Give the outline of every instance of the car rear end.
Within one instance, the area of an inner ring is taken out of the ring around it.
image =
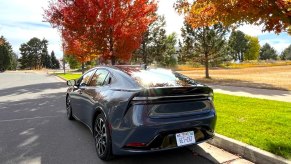
[[[175,83],[183,78],[184,84],[181,86],[181,81],[174,85],[170,84],[171,82],[167,84],[163,83],[150,84],[150,87],[143,84],[144,88],[134,94],[131,98],[125,111],[123,111],[123,115],[117,130],[112,131],[114,138],[113,148],[114,154],[125,154],[149,152],[165,150],[191,145],[203,142],[213,137],[216,120],[216,115],[213,103],[213,92],[211,88],[194,82],[181,75],[176,75]],[[140,79],[134,79],[141,83]]]

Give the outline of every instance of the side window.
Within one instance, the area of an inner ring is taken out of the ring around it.
[[[80,86],[84,86],[88,85],[90,78],[95,71],[95,69],[89,72],[84,75],[83,75],[82,79],[80,83]]]
[[[105,80],[103,85],[111,84],[112,77],[111,79],[111,77],[109,73]]]
[[[107,70],[102,69],[98,69],[92,77],[92,78],[89,85],[92,86],[102,86],[104,82],[105,79],[109,73]]]

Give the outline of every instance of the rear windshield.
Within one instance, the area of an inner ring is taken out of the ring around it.
[[[119,68],[128,74],[140,85],[144,87],[174,87],[189,86],[198,85],[195,81],[188,77],[176,72],[166,69],[159,68],[155,69],[147,69],[145,70],[135,67],[131,68]]]

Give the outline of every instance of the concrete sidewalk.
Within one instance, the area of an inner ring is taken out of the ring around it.
[[[224,150],[214,146],[207,143],[201,143],[203,144],[196,145],[189,147],[192,152],[194,156],[199,156],[204,158],[210,161],[210,163],[219,164],[253,164],[252,162],[245,159],[238,155],[233,154],[228,152]]]
[[[208,86],[212,87],[214,90],[214,92],[227,94],[232,95],[249,97],[265,99],[272,100],[282,101],[287,102],[291,102],[291,91],[276,90],[264,89],[253,88],[243,87],[231,86],[213,85],[209,84]]]

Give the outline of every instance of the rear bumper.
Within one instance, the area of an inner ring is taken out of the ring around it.
[[[196,144],[206,141],[214,136],[214,130],[216,122],[216,115],[215,110],[210,110],[209,112],[202,114],[198,115],[194,115],[181,118],[171,119],[155,119],[147,120],[145,124],[137,124],[139,125],[132,124],[128,124],[124,126],[118,126],[120,128],[112,127],[112,148],[113,154],[118,155],[136,154],[153,152],[179,148],[181,148],[177,146],[175,135],[177,133],[189,131],[194,131],[195,136]],[[130,143],[143,143],[145,146],[136,147],[132,147],[126,146]]]

